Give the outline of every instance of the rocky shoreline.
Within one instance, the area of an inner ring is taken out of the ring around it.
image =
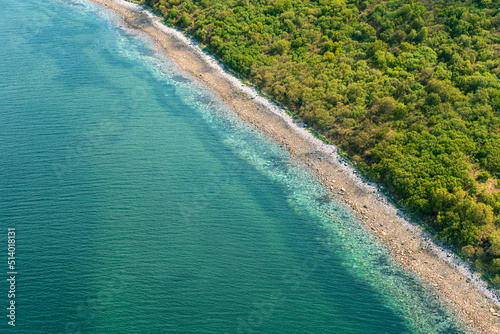
[[[136,5],[120,0],[91,0],[114,10],[134,29],[140,30],[155,40],[158,46],[165,50],[167,56],[175,62],[182,71],[202,82],[220,96],[227,105],[244,120],[258,128],[288,149],[290,153],[301,161],[317,174],[319,179],[332,193],[336,200],[345,204],[352,208],[367,229],[371,231],[388,249],[395,260],[405,269],[415,273],[431,286],[468,326],[475,333],[500,333],[500,303],[494,291],[489,290],[480,279],[469,271],[467,266],[455,256],[440,247],[418,226],[411,223],[380,194],[376,185],[366,183],[358,176],[356,171],[339,156],[334,146],[327,145],[315,138],[305,129],[297,124],[280,109],[260,96],[250,87],[242,85],[237,79],[228,75],[219,66],[179,32],[161,25],[156,18]]]

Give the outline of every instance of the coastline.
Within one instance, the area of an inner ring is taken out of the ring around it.
[[[433,242],[432,238],[418,226],[411,223],[381,195],[375,185],[364,182],[351,167],[338,155],[335,146],[323,144],[304,128],[294,122],[285,112],[257,94],[255,90],[242,84],[239,80],[224,72],[220,66],[180,32],[162,25],[157,18],[137,5],[121,0],[91,0],[115,11],[133,28],[142,31],[155,41],[177,65],[181,70],[202,83],[220,96],[225,103],[241,118],[259,129],[288,149],[292,156],[296,157],[309,167],[332,193],[336,200],[351,207],[367,230],[371,231],[387,248],[397,263],[403,268],[416,274],[433,287],[437,293],[463,321],[475,333],[500,333],[500,318],[494,314],[500,314],[500,301],[496,295],[454,255]]]

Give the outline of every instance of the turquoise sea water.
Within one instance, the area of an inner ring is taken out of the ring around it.
[[[31,0],[22,1],[6,0],[0,6],[0,204],[1,280],[0,287],[1,333],[464,333],[461,324],[417,278],[395,266],[383,247],[362,228],[348,209],[332,201],[316,179],[276,144],[236,118],[218,98],[178,71],[146,38],[120,29],[114,15],[91,3],[81,1]],[[16,228],[16,327],[8,326],[7,230],[10,226]]]

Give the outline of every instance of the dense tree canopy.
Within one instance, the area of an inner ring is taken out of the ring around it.
[[[206,46],[232,69],[247,78],[264,92],[283,104],[314,128],[346,151],[363,171],[386,186],[393,196],[432,226],[441,238],[460,247],[465,255],[475,262],[476,268],[492,273],[493,283],[500,284],[500,196],[498,179],[500,175],[500,3],[494,0],[186,0],[142,0],[164,16],[167,22],[181,27]]]

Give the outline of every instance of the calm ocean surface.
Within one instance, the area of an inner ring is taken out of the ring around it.
[[[362,229],[348,209],[328,199],[321,185],[280,147],[236,118],[218,98],[178,71],[147,39],[120,29],[115,16],[95,4],[73,0],[3,0],[0,6],[0,250],[0,310],[0,333],[464,333],[456,319],[418,279],[396,267],[378,241]],[[16,327],[8,326],[7,227],[16,227]]]

